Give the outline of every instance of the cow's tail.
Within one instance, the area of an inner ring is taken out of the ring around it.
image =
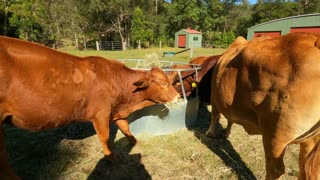
[[[320,50],[320,36],[318,36],[318,38],[315,43],[315,46],[319,48]]]
[[[304,168],[306,176],[306,180],[320,180],[320,138],[315,146],[312,150],[307,157],[305,161]]]

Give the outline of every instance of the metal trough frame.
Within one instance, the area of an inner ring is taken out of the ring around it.
[[[130,128],[133,134],[141,134],[141,133],[154,135],[158,135],[169,134],[181,129],[186,128],[192,128],[196,124],[199,102],[198,96],[188,99],[186,95],[185,88],[183,85],[183,82],[181,72],[188,71],[195,71],[196,76],[196,80],[198,80],[198,70],[200,70],[200,66],[196,64],[191,64],[178,62],[168,61],[160,61],[160,63],[167,67],[172,66],[176,64],[185,65],[187,64],[192,66],[192,68],[181,69],[163,68],[162,70],[166,72],[172,72],[174,71],[178,73],[179,78],[183,94],[183,100],[177,103],[173,106],[157,105],[149,106],[137,111],[130,114],[128,118]],[[120,61],[124,63],[129,62],[136,62],[135,67],[131,67],[132,69],[151,70],[144,68],[138,68],[140,63],[145,60],[139,59],[121,59]]]

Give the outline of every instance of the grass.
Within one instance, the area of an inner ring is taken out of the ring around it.
[[[179,53],[172,57],[163,57],[163,52],[178,52],[184,49],[179,48],[160,48],[151,48],[147,49],[140,49],[142,50],[135,49],[124,51],[92,51],[94,50],[86,51],[78,51],[67,49],[68,50],[61,49],[61,50],[74,55],[83,56],[87,56],[92,55],[101,56],[106,58],[119,59],[144,59],[146,55],[151,54],[157,54],[160,60],[165,60],[183,62],[189,62],[192,58],[192,57],[205,56],[220,54],[224,52],[224,49],[220,48],[194,48],[193,54],[194,55],[190,58],[190,51],[182,52],[184,53]]]
[[[25,180],[45,180],[49,179],[70,180],[81,180],[88,179],[92,180],[109,179],[152,179],[157,180],[208,179],[265,179],[264,154],[261,136],[249,136],[241,126],[234,125],[230,139],[213,139],[206,137],[204,133],[209,125],[210,114],[205,108],[201,108],[198,117],[198,126],[190,130],[182,129],[172,134],[160,136],[151,136],[143,134],[136,135],[139,142],[136,146],[132,147],[121,133],[115,131],[115,139],[111,148],[117,157],[117,161],[111,163],[103,159],[102,148],[91,123],[74,123],[64,127],[40,132],[30,132],[5,125],[5,136],[10,162],[17,174]],[[149,54],[159,51],[159,49],[146,49],[142,50],[116,51],[65,51],[82,56],[95,55],[117,59],[124,58],[142,58]],[[285,156],[286,173],[282,179],[296,179],[298,172],[298,145],[292,145],[287,148],[287,152]],[[200,48],[194,50],[194,56],[217,54],[223,53],[223,49],[208,49]],[[180,53],[169,60],[189,62],[189,54]],[[224,118],[217,127],[218,132],[222,132],[222,127],[227,126]],[[177,51],[180,49],[167,48],[162,51]]]
[[[24,179],[64,179],[68,180],[97,179],[153,179],[157,180],[168,179],[173,180],[194,179],[264,179],[265,174],[264,165],[264,153],[262,145],[261,136],[248,136],[241,126],[235,125],[232,130],[232,136],[228,139],[212,139],[205,136],[204,133],[209,124],[209,113],[205,109],[201,109],[198,126],[191,130],[183,129],[169,135],[155,136],[151,136],[143,134],[137,135],[139,142],[135,147],[130,146],[127,140],[121,133],[117,132],[112,147],[113,152],[117,155],[117,161],[112,163],[104,160],[101,146],[91,124],[76,123],[65,127],[52,130],[35,133],[31,133],[8,126],[6,126],[5,131],[8,149],[10,156],[10,161],[17,173]],[[290,146],[287,151],[285,158],[286,173],[282,179],[296,179],[298,172],[298,146]],[[226,125],[226,121],[224,118],[218,128],[219,133]]]

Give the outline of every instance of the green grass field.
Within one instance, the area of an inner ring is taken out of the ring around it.
[[[197,179],[201,180],[224,179],[228,180],[245,179],[264,179],[265,174],[264,159],[264,153],[262,145],[261,136],[249,136],[241,126],[235,125],[232,129],[232,136],[228,139],[213,139],[206,137],[204,133],[209,125],[210,114],[206,108],[201,108],[198,117],[198,126],[190,130],[182,129],[170,135],[154,136],[142,134],[135,135],[140,142],[133,148],[121,133],[116,132],[114,142],[111,148],[117,157],[117,161],[112,163],[103,160],[102,148],[91,124],[76,123],[60,128],[33,133],[5,125],[5,136],[10,162],[19,176],[26,180],[48,179],[73,180],[95,179],[99,180],[120,179],[135,179],[174,180]],[[115,59],[142,58],[147,54],[159,51],[159,49],[146,49],[144,50],[112,51],[66,51],[66,52],[82,56],[96,55]],[[282,179],[296,179],[298,172],[298,145],[292,145],[287,148],[287,152],[285,156],[286,173]],[[223,49],[201,49],[195,49],[194,56],[217,54],[223,53]],[[190,58],[188,53],[182,53],[169,60],[188,62]],[[227,125],[224,118],[218,128],[219,133]],[[180,49],[163,49],[163,51],[177,51]]]
[[[78,51],[67,49],[63,49],[62,51],[75,55],[80,56],[89,56],[93,55],[100,56],[107,58],[118,59],[144,59],[146,55],[151,54],[157,54],[160,60],[165,60],[181,62],[189,62],[192,58],[192,57],[205,56],[220,54],[224,52],[224,49],[218,48],[194,48],[191,58],[190,55],[190,51],[188,51],[181,53],[174,55],[176,56],[170,57],[163,57],[163,52],[178,52],[184,49],[179,48],[151,48],[149,49],[143,49],[139,50],[135,49],[123,51],[92,51],[94,50],[88,51]]]

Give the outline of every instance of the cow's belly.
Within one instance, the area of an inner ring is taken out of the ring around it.
[[[243,126],[243,127],[247,133],[252,135],[257,134],[261,134],[261,130],[260,129],[258,120],[255,112],[249,109],[245,108],[234,107],[231,107],[227,108],[221,108],[221,111],[220,111],[228,120],[232,122],[240,125]]]
[[[11,121],[12,124],[16,127],[25,129],[33,131],[37,131],[41,130],[54,128],[59,127],[66,124],[70,123],[72,121],[69,119],[56,119],[38,118],[30,118],[25,116],[21,118],[17,116],[13,115]]]
[[[5,110],[5,115],[12,116],[12,124],[17,127],[31,130],[36,131],[44,129],[53,128],[61,126],[69,123],[74,120],[82,120],[84,116],[85,112],[84,110],[85,102],[80,102],[83,100],[71,100],[67,97],[57,97],[49,99],[39,96],[31,96],[18,96],[12,97],[4,103]]]

